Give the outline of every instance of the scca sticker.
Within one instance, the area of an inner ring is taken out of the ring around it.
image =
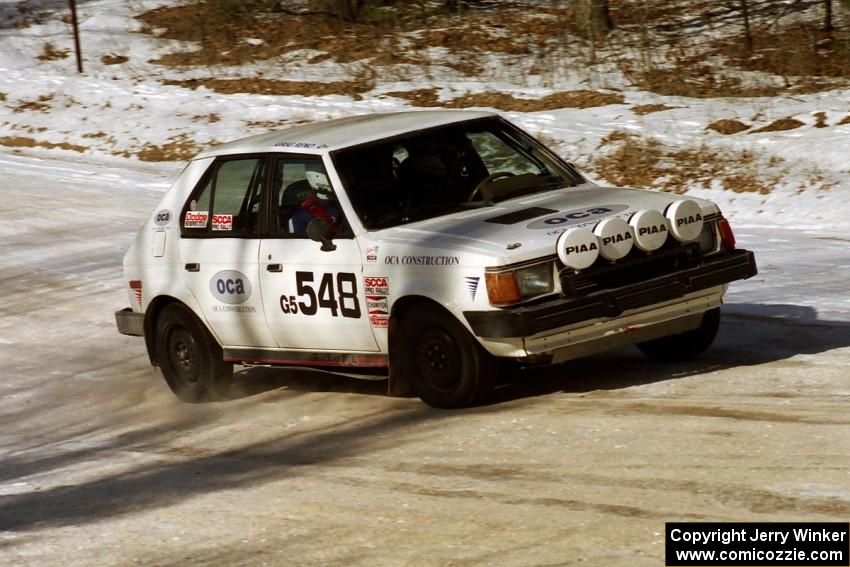
[[[212,231],[231,231],[233,226],[233,214],[214,214],[212,218]]]
[[[206,228],[209,216],[207,211],[187,211],[184,220],[184,228]]]
[[[367,295],[380,295],[385,296],[389,294],[389,290],[388,277],[364,277],[364,290]]]
[[[170,210],[164,209],[157,212],[154,217],[155,224],[158,226],[165,226],[169,224],[171,219],[171,214]]]
[[[630,207],[627,205],[621,205],[604,205],[579,209],[563,212],[529,223],[525,228],[532,229],[549,229],[558,228],[589,221],[601,217],[624,211]]]
[[[366,248],[365,261],[372,263],[377,262],[378,258],[378,252],[379,248],[376,244],[375,246],[371,246]]]
[[[227,304],[234,305],[243,303],[249,299],[252,292],[252,288],[250,280],[245,275],[240,272],[231,270],[227,270],[216,273],[212,278],[210,282],[210,290],[213,296],[222,302]]]

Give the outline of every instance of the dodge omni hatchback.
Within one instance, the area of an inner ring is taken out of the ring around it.
[[[687,359],[709,348],[718,330],[721,301],[729,283],[757,273],[753,253],[737,248],[731,227],[714,202],[645,190],[604,187],[589,182],[570,164],[498,114],[468,111],[426,111],[365,115],[293,127],[215,147],[192,159],[145,223],[123,260],[130,307],[115,313],[119,332],[143,337],[151,363],[160,368],[168,385],[179,398],[189,402],[222,399],[232,381],[234,364],[300,366],[389,378],[390,393],[415,392],[432,407],[460,407],[476,402],[502,367],[553,364],[632,343],[653,359]]]

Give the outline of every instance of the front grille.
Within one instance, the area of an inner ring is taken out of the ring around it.
[[[563,296],[567,298],[578,298],[603,290],[610,290],[650,280],[667,275],[680,270],[696,267],[702,264],[702,253],[698,243],[681,244],[672,241],[659,251],[649,254],[635,250],[626,258],[615,263],[595,266],[587,270],[577,273],[567,267],[560,270],[560,278]]]

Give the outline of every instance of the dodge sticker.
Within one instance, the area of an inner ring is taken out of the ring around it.
[[[184,228],[206,228],[209,216],[207,211],[187,211],[185,216],[184,223]]]

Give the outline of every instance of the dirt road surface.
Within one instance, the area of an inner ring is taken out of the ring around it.
[[[0,565],[563,565],[662,565],[665,521],[849,520],[850,508],[850,234],[806,233],[763,226],[736,227],[739,244],[757,251],[761,274],[731,290],[716,347],[696,362],[666,365],[649,362],[632,348],[520,376],[485,406],[459,411],[434,411],[414,398],[385,397],[383,383],[362,382],[317,372],[263,369],[240,370],[232,401],[192,406],[177,402],[147,361],[142,341],[116,333],[112,311],[128,304],[119,272],[123,252],[177,170],[43,160],[0,153],[3,176],[0,252]]]

